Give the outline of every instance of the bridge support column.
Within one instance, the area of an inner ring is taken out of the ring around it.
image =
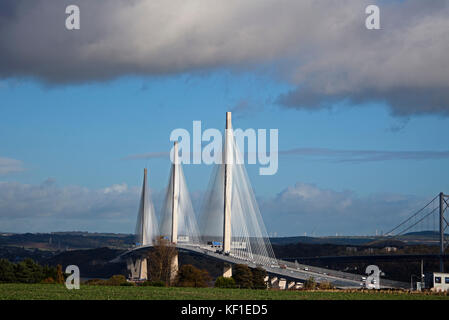
[[[270,279],[270,285],[273,289],[274,288],[276,287],[278,282],[278,278],[276,277],[274,277]]]
[[[232,277],[232,268],[231,264],[229,264],[225,263],[224,266],[223,273],[223,277],[228,278]]]
[[[281,278],[278,283],[280,291],[281,290],[285,290],[286,288],[287,283],[286,279]]]
[[[231,212],[232,190],[232,173],[233,151],[233,139],[231,119],[231,112],[226,112],[226,125],[224,159],[225,170],[224,175],[224,210],[223,233],[223,254],[229,254],[231,250]]]
[[[177,276],[179,266],[178,265],[178,255],[176,252],[176,254],[172,259],[170,269],[170,283],[172,283],[172,285],[175,281]]]
[[[147,280],[148,278],[147,261],[147,259],[145,258],[141,259],[140,260],[140,275],[139,279],[142,280]]]
[[[147,264],[147,259],[145,258],[137,258],[135,262],[134,263],[131,257],[127,261],[127,268],[129,272],[130,276],[131,279],[146,280],[148,279]]]

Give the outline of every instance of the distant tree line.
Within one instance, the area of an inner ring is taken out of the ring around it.
[[[29,258],[17,263],[13,263],[6,259],[0,259],[0,283],[64,283],[64,277],[61,264],[56,267],[46,265],[42,266]]]

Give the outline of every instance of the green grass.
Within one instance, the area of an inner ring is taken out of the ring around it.
[[[409,294],[405,293],[367,292],[348,292],[342,291],[338,292],[322,291],[286,291],[264,290],[230,289],[204,288],[181,288],[147,287],[94,286],[82,285],[79,290],[67,290],[64,285],[44,284],[0,284],[0,300],[10,299],[17,300],[21,299],[30,300],[106,300],[125,299],[138,300],[145,299],[156,300],[160,299],[165,300],[171,299],[182,300],[186,299],[223,300],[376,300],[380,299],[385,300],[433,299],[449,299],[449,296],[439,295]]]

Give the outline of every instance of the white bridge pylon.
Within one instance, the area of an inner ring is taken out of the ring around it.
[[[147,169],[145,168],[139,208],[135,231],[135,243],[136,247],[149,246],[153,245],[155,240],[159,237],[158,227],[153,204],[149,193],[147,179]],[[127,260],[127,265],[131,275],[131,278],[145,280],[148,278],[147,267],[147,259],[143,257],[138,257],[134,262],[130,256]]]
[[[160,232],[161,236],[175,244],[180,243],[194,245],[199,245],[200,241],[200,235],[193,207],[182,168],[179,162],[178,149],[178,143],[175,141],[173,151],[173,163],[171,167],[170,176],[161,212]]]
[[[146,183],[146,169],[144,179],[144,184],[136,231],[137,239],[136,248],[141,247],[151,246],[160,236],[181,247],[192,246],[219,253],[248,264],[267,266],[278,266],[245,168],[243,159],[234,137],[231,121],[231,112],[226,112],[226,122],[225,139],[222,153],[223,161],[214,168],[202,208],[199,229],[183,171],[179,159],[177,141],[174,145],[170,175],[160,216],[161,220],[158,233],[152,203],[147,200]],[[174,276],[178,266],[177,257],[172,261],[172,273]],[[225,265],[224,276],[232,276],[232,271],[230,265]],[[134,267],[129,265],[130,270]]]
[[[265,266],[278,265],[257,203],[244,164],[243,156],[235,140],[231,120],[231,112],[226,112],[226,123],[225,138],[222,155],[223,159],[222,164],[216,165],[212,174],[203,205],[200,221],[203,245],[216,244],[222,251],[223,255],[228,255],[245,262]]]

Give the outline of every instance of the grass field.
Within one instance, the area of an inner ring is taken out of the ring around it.
[[[206,300],[410,300],[445,299],[449,300],[449,296],[437,295],[412,294],[399,292],[395,293],[380,292],[310,291],[285,291],[263,290],[231,289],[201,288],[178,288],[144,287],[98,286],[92,286],[82,285],[79,290],[67,290],[64,285],[46,284],[0,284],[0,300],[17,300],[21,299],[30,300],[112,300],[120,299],[127,300],[193,300],[197,299]]]

